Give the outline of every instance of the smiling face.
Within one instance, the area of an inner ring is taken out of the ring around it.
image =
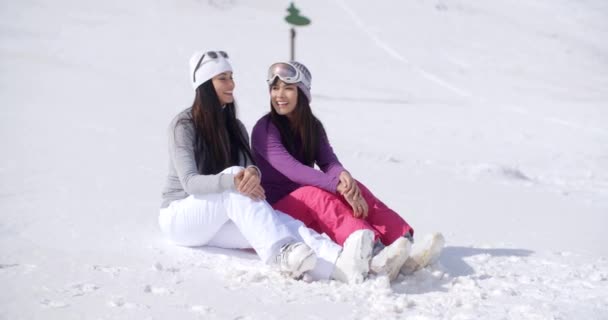
[[[294,111],[297,105],[298,95],[297,84],[288,84],[280,80],[276,80],[271,86],[270,89],[271,103],[273,108],[279,115],[283,115],[289,118],[293,115],[293,111]]]
[[[234,102],[233,92],[235,85],[232,72],[225,72],[219,74],[212,78],[212,83],[215,89],[217,95],[220,101],[220,104],[223,105]]]

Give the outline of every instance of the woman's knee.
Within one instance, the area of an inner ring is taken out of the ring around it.
[[[313,186],[303,186],[291,193],[294,194],[299,198],[311,197],[318,198],[320,197],[325,198],[335,197],[335,195],[323,189]]]
[[[159,218],[159,223],[164,235],[174,243],[183,246],[200,246],[205,245],[228,219],[220,201],[219,194],[212,198],[198,199],[193,196],[173,202],[168,208],[162,209]]]

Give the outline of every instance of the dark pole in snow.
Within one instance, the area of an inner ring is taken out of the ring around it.
[[[290,55],[291,59],[289,60],[294,61],[295,59],[295,41],[296,33],[295,28],[292,27],[290,30],[291,40],[291,51]]]

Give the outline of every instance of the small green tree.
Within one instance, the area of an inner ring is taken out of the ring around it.
[[[289,14],[285,19],[289,24],[296,26],[304,26],[309,25],[311,21],[306,17],[300,15],[300,10],[296,8],[293,2],[292,1],[288,9],[286,10],[290,13]]]

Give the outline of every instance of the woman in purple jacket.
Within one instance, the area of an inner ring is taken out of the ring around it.
[[[442,235],[438,233],[428,237],[422,246],[416,246],[411,256],[410,251],[414,231],[404,219],[374,196],[364,185],[354,179],[342,165],[334,153],[322,124],[313,114],[310,107],[311,95],[311,74],[303,64],[292,61],[275,63],[269,68],[267,80],[270,91],[271,105],[270,112],[258,121],[252,132],[252,149],[255,160],[262,173],[261,182],[266,192],[268,202],[276,209],[284,212],[302,221],[309,227],[320,233],[325,233],[340,245],[356,230],[371,230],[374,234],[374,255],[370,263],[372,272],[388,274],[392,281],[400,273],[409,273],[430,263],[438,257],[444,242]],[[321,170],[314,169],[315,163]]]

